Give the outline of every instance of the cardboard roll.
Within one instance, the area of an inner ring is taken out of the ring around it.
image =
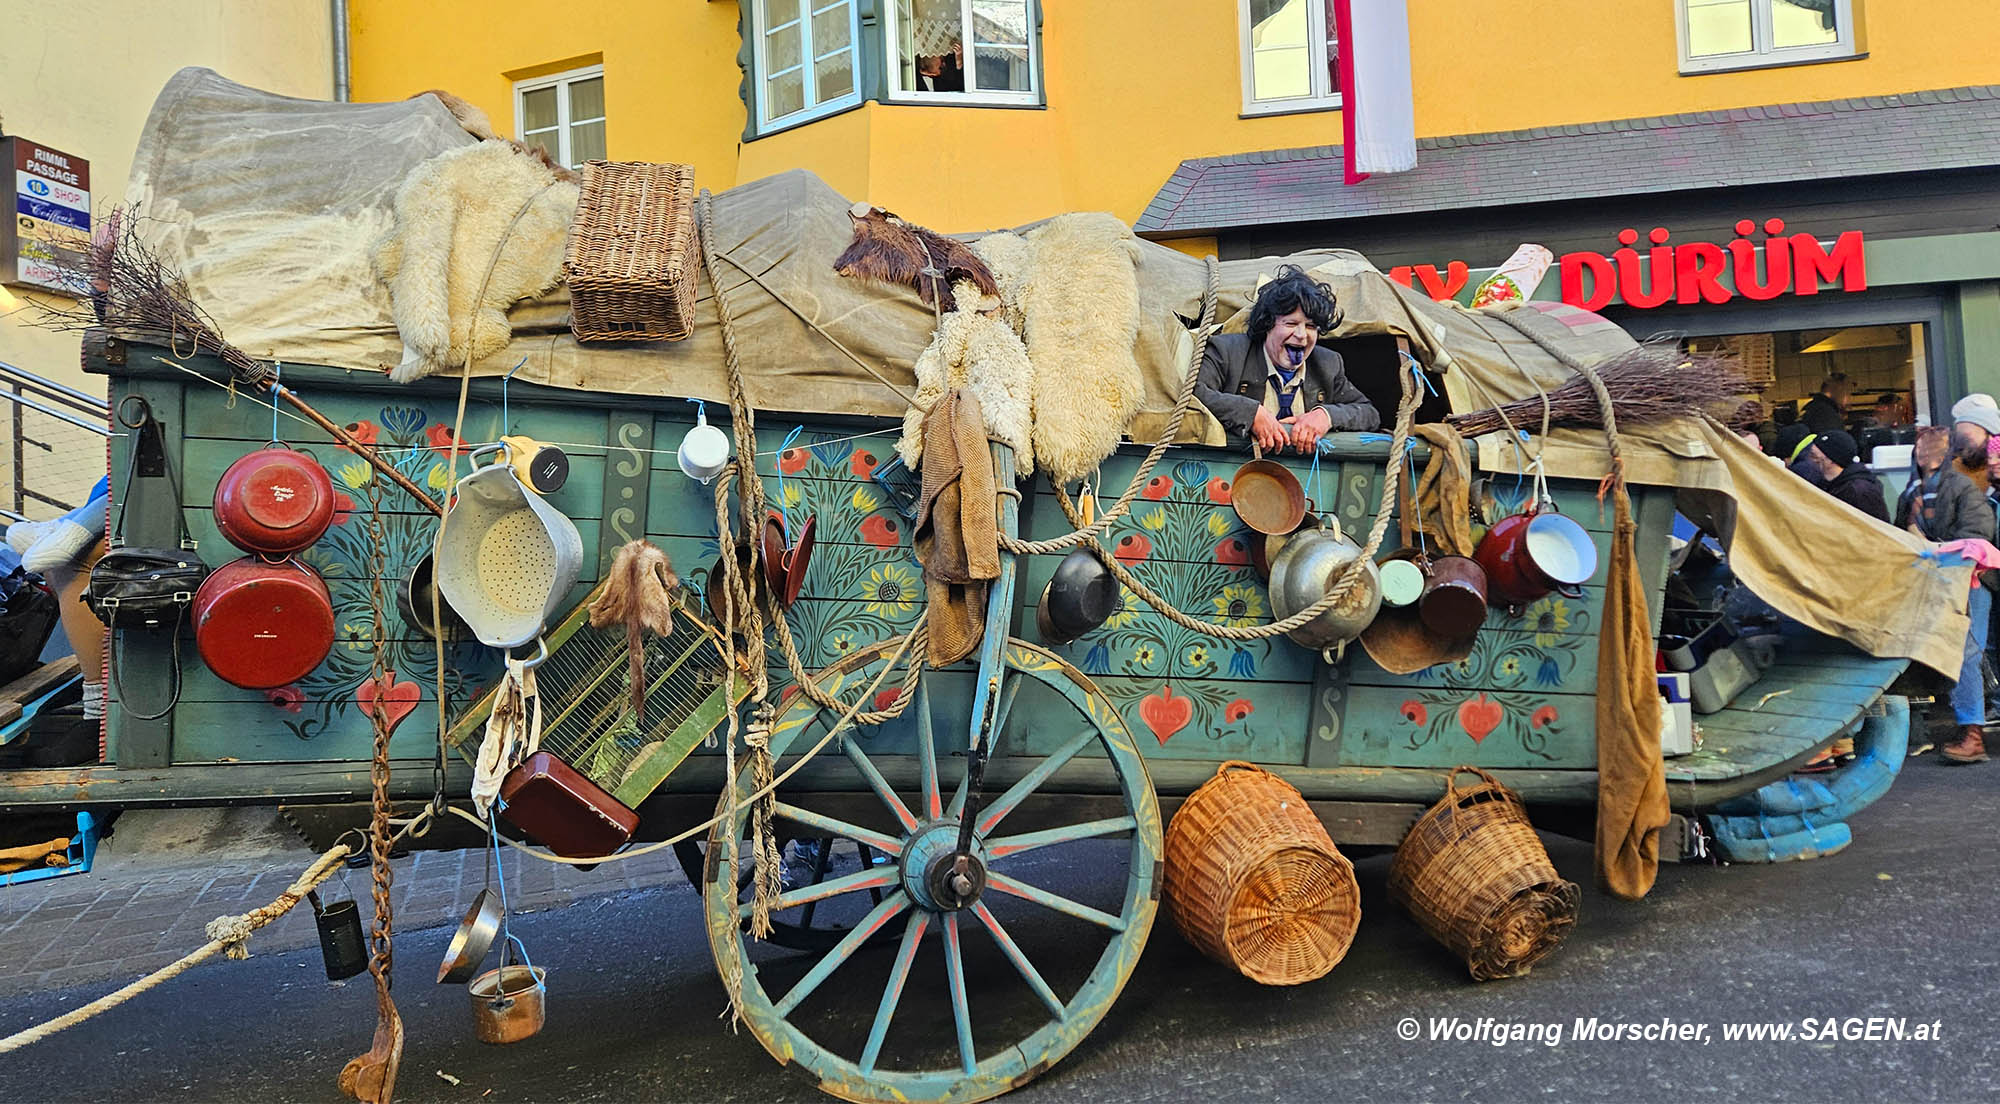
[[[215,522],[222,535],[244,551],[280,556],[300,551],[317,541],[328,530],[335,512],[334,490],[328,473],[311,455],[275,442],[235,460],[219,480],[212,501]]]
[[[274,562],[250,555],[221,566],[208,576],[196,593],[193,604],[196,644],[202,659],[218,678],[238,687],[262,690],[287,685],[310,673],[325,659],[334,642],[334,617],[327,585],[311,567],[290,558]]]

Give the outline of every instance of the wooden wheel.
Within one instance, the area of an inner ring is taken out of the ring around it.
[[[865,843],[821,835],[784,838],[781,848],[787,859],[784,888],[793,889],[821,884],[853,867],[872,866],[888,860]],[[774,917],[768,942],[796,951],[825,951],[834,947],[852,928],[820,914],[815,900],[796,910]],[[705,843],[688,840],[675,844],[674,853],[691,884],[702,889],[707,868]],[[754,869],[747,860],[740,864],[738,882],[741,901],[751,900]],[[869,894],[877,904],[884,891],[878,888]]]
[[[1143,761],[1111,702],[1071,665],[1037,646],[1011,639],[1003,651],[1004,682],[997,696],[990,762],[974,818],[974,893],[956,898],[937,881],[956,846],[967,795],[966,731],[972,674],[926,671],[908,711],[894,722],[845,734],[793,780],[810,786],[780,790],[776,811],[779,831],[802,829],[863,842],[894,860],[783,893],[773,918],[816,902],[823,916],[844,905],[848,933],[823,954],[775,954],[752,942],[741,923],[751,910],[725,860],[734,840],[748,866],[748,775],[738,778],[739,815],[711,833],[703,887],[707,931],[723,978],[739,977],[743,1020],[774,1058],[808,1068],[825,1092],[856,1102],[987,1100],[1033,1078],[1070,1052],[1102,1019],[1135,966],[1154,920],[1162,841],[1160,812]],[[1118,785],[1112,808],[1054,818],[1046,828],[1006,822],[1052,775],[1081,755],[1107,764]],[[780,760],[810,748],[837,717],[798,694],[779,712],[771,747]],[[891,649],[887,644],[864,649],[827,672],[850,695],[870,680]],[[1082,872],[1100,884],[1050,890],[1047,883]]]

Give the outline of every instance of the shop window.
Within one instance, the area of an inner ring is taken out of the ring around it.
[[[1689,74],[1853,58],[1859,56],[1851,0],[1677,0],[1681,73]]]
[[[749,0],[749,31],[753,46],[752,95],[756,133],[767,133],[831,114],[860,103],[859,58],[859,17],[857,0]]]
[[[889,0],[884,7],[891,98],[897,101],[936,104],[987,105],[1036,105],[1040,103],[1039,6],[1036,0]]]
[[[592,66],[515,84],[515,112],[517,137],[522,143],[542,149],[557,163],[578,170],[586,161],[607,158],[605,97],[602,66]]]
[[[1340,105],[1337,34],[1331,0],[1238,0],[1244,115],[1339,109]]]

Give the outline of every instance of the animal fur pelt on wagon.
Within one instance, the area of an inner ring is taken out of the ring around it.
[[[1140,322],[1136,266],[1141,253],[1131,229],[1108,213],[1061,214],[1025,234],[1028,271],[995,276],[1001,284],[1018,287],[1018,308],[1027,354],[1034,367],[1033,438],[1035,462],[1061,483],[1082,479],[1116,449],[1144,394],[1144,378],[1135,354]],[[1001,235],[981,239],[982,253],[992,263],[1019,262],[1024,255]]]
[[[936,306],[947,312],[959,308],[953,290],[960,281],[970,280],[982,295],[999,295],[999,289],[987,267],[966,243],[934,232],[866,203],[855,203],[848,213],[854,225],[854,239],[834,262],[834,270],[842,276],[869,278],[914,288],[927,306]]]
[[[589,607],[589,622],[595,629],[621,623],[625,626],[630,666],[631,707],[635,720],[643,717],[645,687],[643,630],[665,637],[673,632],[673,593],[681,584],[666,552],[644,539],[630,542],[617,550],[601,591]]]
[[[514,302],[552,290],[560,280],[565,240],[580,192],[576,184],[561,179],[545,160],[500,141],[485,141],[438,155],[412,170],[394,201],[395,226],[375,244],[374,269],[389,289],[393,316],[404,345],[403,360],[390,375],[403,383],[481,360],[504,350],[512,334],[506,311]]]
[[[559,165],[541,148],[504,138],[497,134],[485,112],[477,106],[450,92],[440,89],[432,89],[409,98],[413,99],[427,95],[436,98],[453,116],[463,130],[482,141],[497,141],[504,142],[519,152],[537,158],[561,179],[574,183],[581,183],[580,174]]]
[[[917,358],[914,367],[918,385],[915,403],[904,414],[904,431],[897,447],[906,465],[915,468],[921,461],[926,414],[945,393],[964,388],[978,398],[989,437],[1014,448],[1018,475],[1032,475],[1035,465],[1032,436],[1033,372],[1025,345],[1000,314],[1000,300],[980,294],[972,280],[961,281],[954,292],[961,309],[946,313],[932,341]]]

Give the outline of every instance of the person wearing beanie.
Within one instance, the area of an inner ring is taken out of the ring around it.
[[[1815,462],[1823,479],[1823,489],[1833,496],[1871,517],[1886,523],[1889,519],[1885,495],[1879,479],[1868,467],[1857,462],[1857,446],[1852,436],[1842,429],[1814,436],[1804,454]]]
[[[1821,467],[1814,458],[1807,455],[1816,435],[1802,422],[1794,422],[1780,429],[1776,438],[1776,457],[1798,476],[1815,486],[1823,486],[1824,478]]]
[[[1994,541],[1996,513],[1986,496],[1986,469],[1988,442],[2000,433],[2000,407],[1988,394],[1976,393],[1964,397],[1952,407],[1951,461],[1942,468],[1934,508],[1937,525],[1925,524],[1925,536],[1942,541],[1973,537]],[[1959,736],[1938,749],[1942,762],[1961,765],[1987,761],[1983,735],[1985,716],[1982,669],[1992,607],[1992,588],[2000,584],[1993,572],[1983,572],[1969,593],[1967,613],[1971,622],[1959,677],[1949,696]]]

